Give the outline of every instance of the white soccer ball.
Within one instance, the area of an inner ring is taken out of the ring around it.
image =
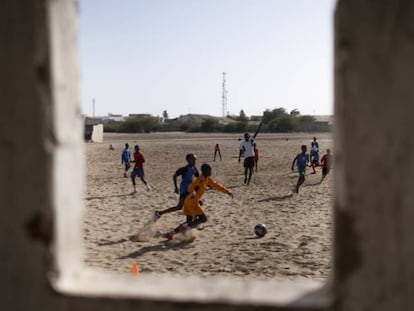
[[[254,231],[255,233],[258,237],[262,237],[267,233],[267,229],[265,224],[258,224],[254,227]]]

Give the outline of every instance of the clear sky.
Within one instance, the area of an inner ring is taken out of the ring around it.
[[[333,15],[335,0],[99,0],[80,0],[80,22],[79,39],[81,74],[81,93],[82,113],[93,115],[93,101],[95,101],[95,115],[145,113],[160,117],[165,109],[171,119],[189,113],[222,116],[222,92],[223,72],[226,72],[227,112],[237,116],[243,109],[247,116],[260,115],[267,109],[284,108],[289,112],[296,107],[302,114],[323,115],[333,113]]]

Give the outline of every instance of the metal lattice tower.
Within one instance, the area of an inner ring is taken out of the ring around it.
[[[227,98],[226,81],[226,74],[227,73],[223,72],[222,93],[222,116],[225,117],[227,116]]]

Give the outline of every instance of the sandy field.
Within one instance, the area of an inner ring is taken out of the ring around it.
[[[317,168],[317,174],[311,174],[311,168],[307,169],[306,180],[298,195],[292,193],[298,177],[297,171],[291,171],[292,161],[304,143],[309,149],[314,134],[273,134],[261,133],[255,138],[260,154],[258,172],[253,175],[250,185],[245,187],[242,163],[237,161],[241,134],[161,133],[145,134],[104,134],[104,143],[86,143],[87,187],[85,198],[86,211],[84,221],[85,261],[87,266],[114,272],[129,273],[134,262],[138,263],[139,273],[172,273],[181,275],[214,276],[232,276],[248,278],[302,278],[325,279],[331,271],[333,174],[334,170],[321,182],[321,168]],[[178,201],[178,195],[174,193],[172,177],[176,169],[186,164],[185,157],[186,153],[196,153],[198,169],[202,163],[209,163],[213,169],[212,178],[233,191],[234,198],[217,191],[209,190],[204,195],[204,206],[208,219],[202,230],[192,229],[189,235],[196,238],[191,242],[181,235],[168,243],[155,232],[168,232],[186,219],[179,211],[164,215],[155,223],[151,222],[154,210],[175,206]],[[146,160],[144,167],[147,180],[153,189],[147,192],[141,181],[137,179],[138,192],[134,195],[131,179],[122,177],[121,153],[125,143],[129,143],[131,152],[135,143],[139,145]],[[334,153],[332,134],[315,134],[318,139],[322,156],[329,147]],[[269,232],[262,238],[254,236],[254,225],[264,222]],[[217,142],[221,146],[222,160],[213,161],[214,147]],[[108,150],[111,143],[116,150]]]

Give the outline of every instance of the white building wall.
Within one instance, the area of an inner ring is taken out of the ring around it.
[[[97,143],[103,143],[104,138],[103,137],[103,132],[104,134],[103,128],[103,124],[98,124],[93,126],[93,129],[91,141]]]

